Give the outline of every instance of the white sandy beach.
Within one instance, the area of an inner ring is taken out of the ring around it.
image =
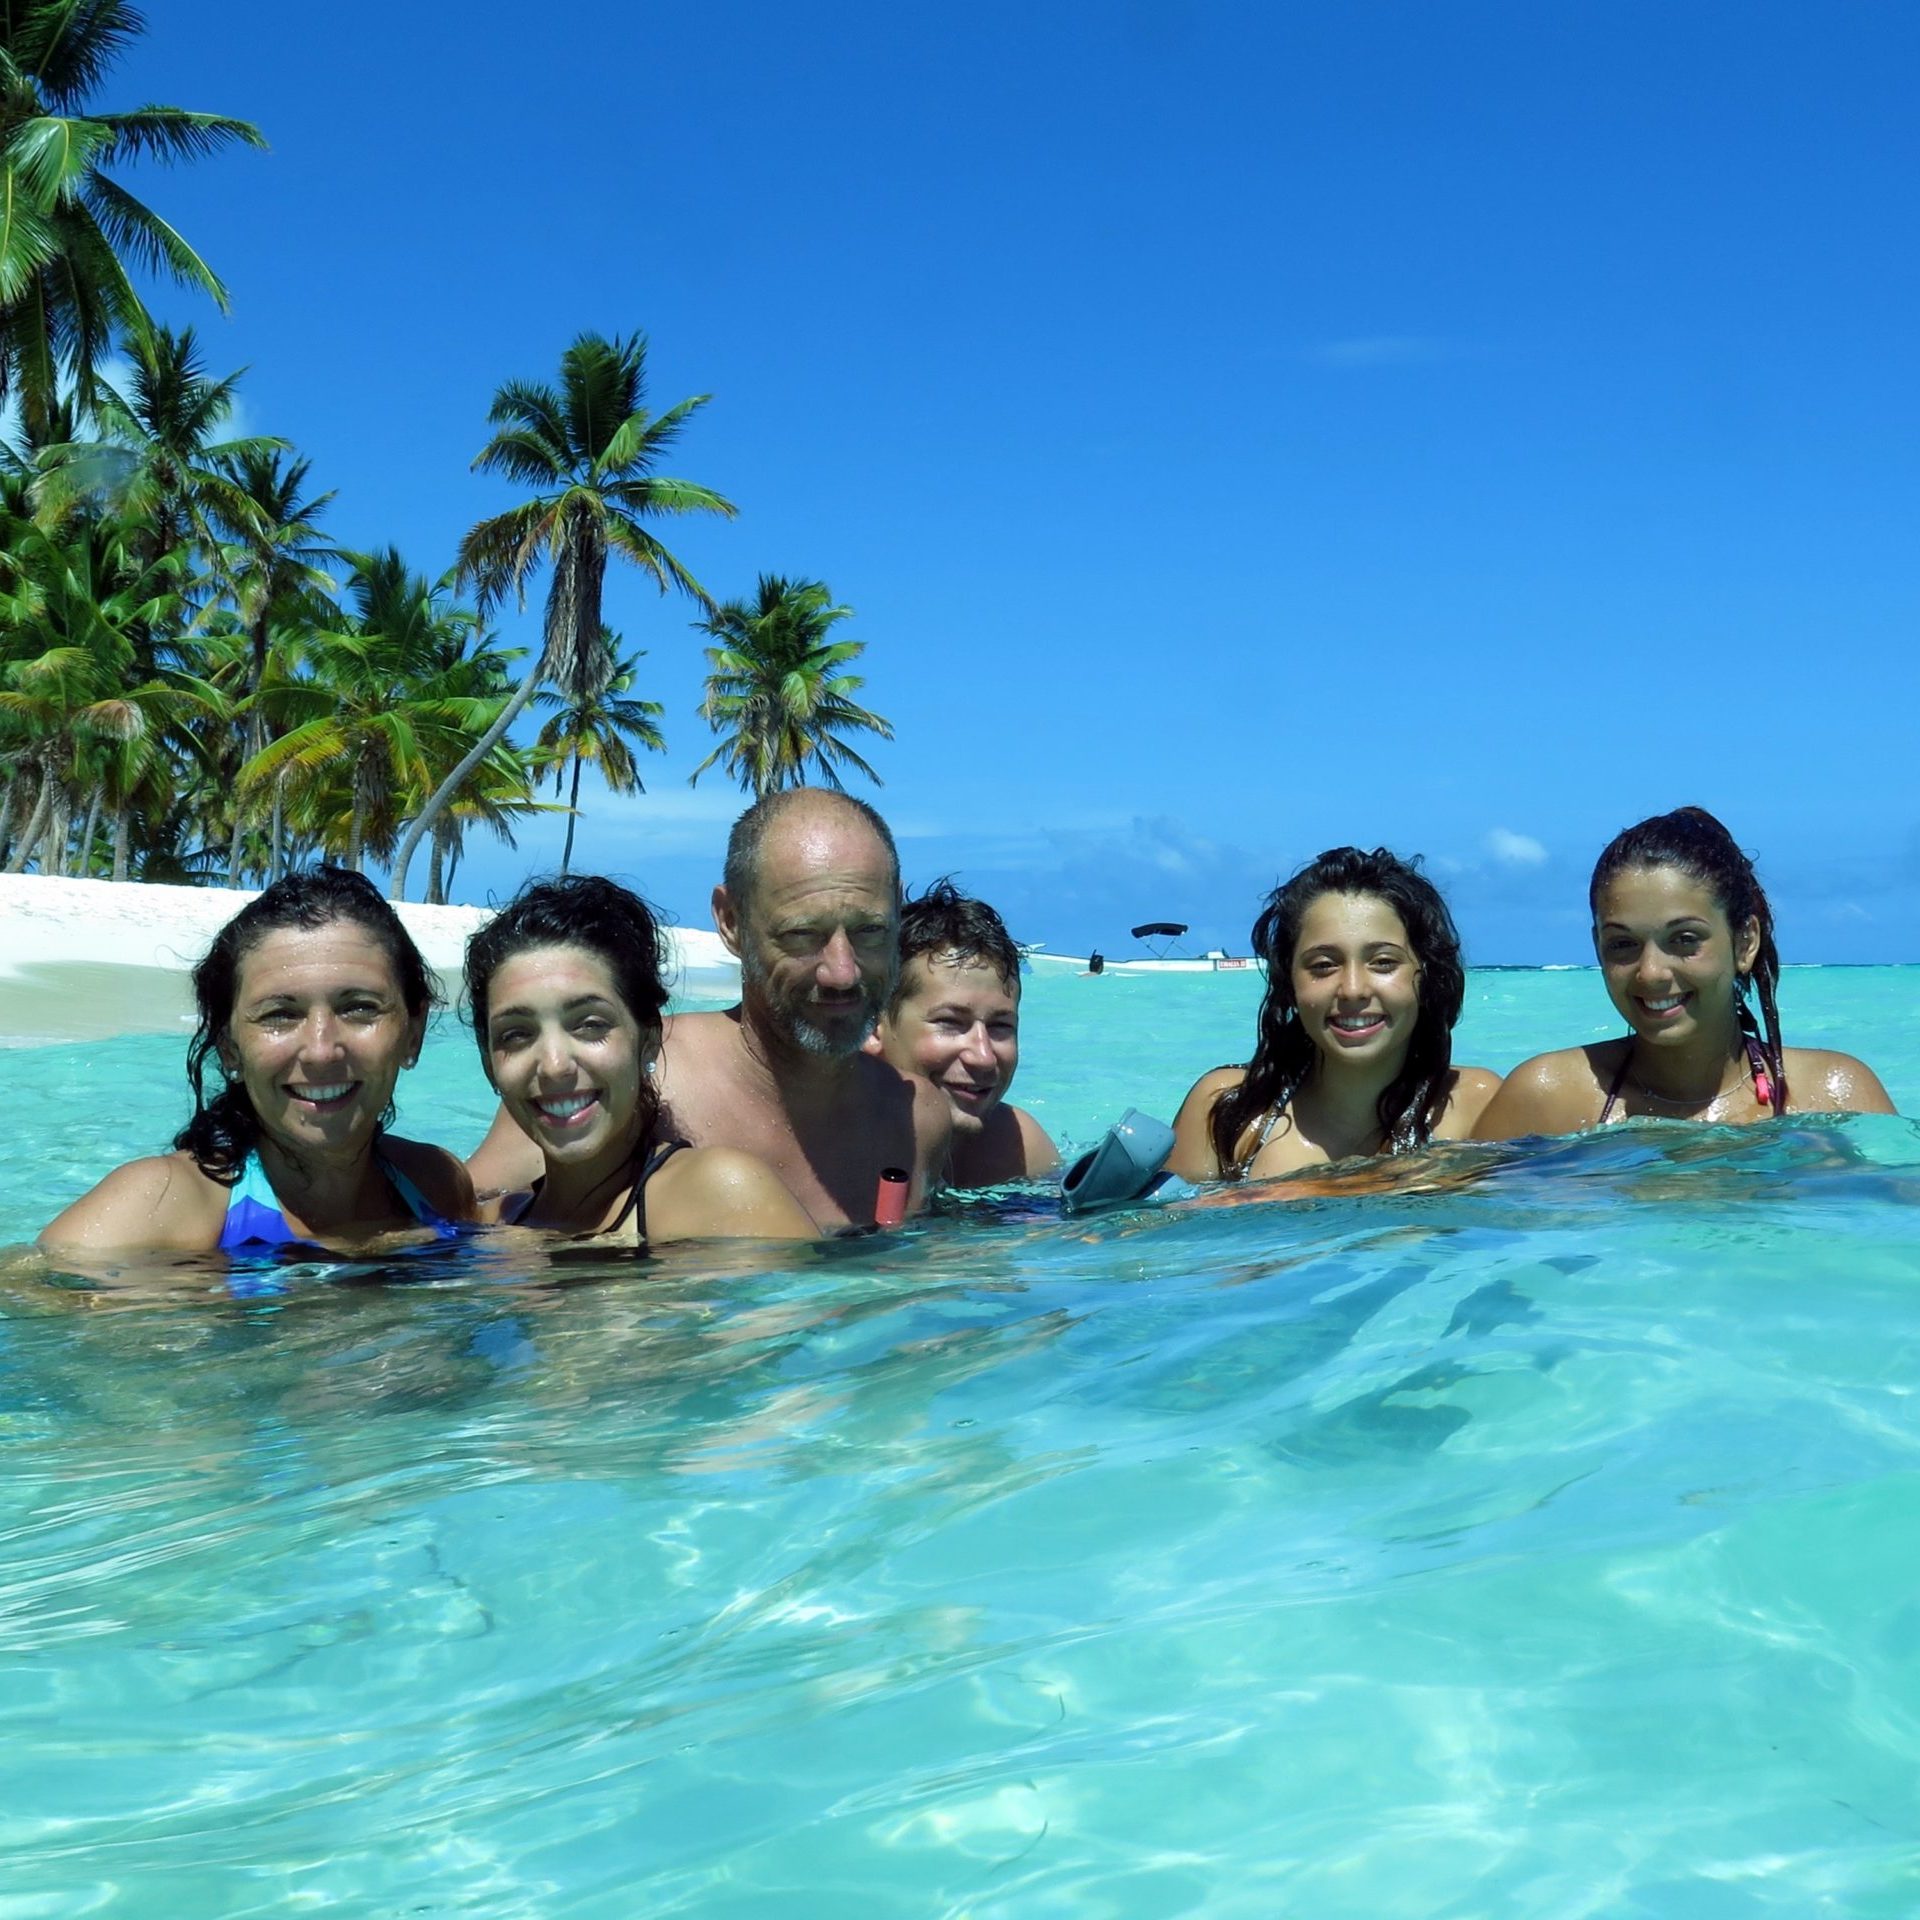
[[[192,1026],[190,972],[219,929],[253,894],[229,890],[0,874],[0,1047],[66,1042],[129,1032],[187,1032]],[[491,916],[491,907],[400,905],[400,915],[452,1001],[467,937]],[[679,992],[702,999],[729,995],[737,988],[738,967],[711,929],[668,930]]]

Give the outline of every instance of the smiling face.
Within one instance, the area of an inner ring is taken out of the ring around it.
[[[1324,893],[1313,900],[1302,919],[1289,974],[1302,1027],[1326,1064],[1333,1068],[1391,1066],[1396,1070],[1405,1057],[1418,1018],[1420,969],[1400,915],[1386,900],[1371,894]]]
[[[840,811],[796,808],[771,826],[759,854],[757,872],[747,900],[734,902],[723,887],[715,892],[715,916],[724,940],[740,960],[744,998],[754,1022],[804,1052],[836,1059],[858,1053],[892,991],[897,963],[898,877],[885,847],[861,819]]]
[[[880,1052],[898,1069],[923,1075],[946,1093],[953,1111],[956,1135],[977,1134],[1011,1086],[1018,1063],[1018,994],[986,960],[963,960],[951,952],[919,954],[905,964],[897,1005],[882,1019],[879,1030]]]
[[[1711,889],[1680,868],[1626,868],[1605,884],[1593,936],[1608,992],[1617,1010],[1644,1042],[1665,1047],[1706,1041],[1716,1048],[1731,1045],[1736,1028],[1734,1011],[1737,979],[1751,969],[1761,941],[1758,923],[1751,920],[1736,934]]]
[[[501,962],[490,978],[485,1057],[494,1086],[517,1125],[540,1146],[547,1162],[573,1166],[630,1159],[653,1116],[646,1093],[646,1069],[661,1037],[657,1025],[641,1026],[622,998],[607,960],[584,947],[557,946],[524,949]]]
[[[218,1051],[229,1078],[243,1084],[267,1139],[296,1156],[344,1160],[366,1150],[392,1097],[399,1073],[418,1056],[426,1015],[409,1015],[391,960],[377,940],[353,921],[337,920],[316,928],[279,928],[263,936],[238,962],[233,1010]]]

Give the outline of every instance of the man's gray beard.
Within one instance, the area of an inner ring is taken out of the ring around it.
[[[757,1003],[760,1018],[773,1034],[815,1058],[845,1058],[857,1053],[877,1025],[882,1002],[869,1000],[861,1026],[849,1036],[844,1029],[833,1033],[813,1023],[801,1009],[783,1004],[768,990],[768,977],[749,947],[740,960],[744,998],[750,994]]]

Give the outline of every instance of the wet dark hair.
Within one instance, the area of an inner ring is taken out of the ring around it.
[[[224,1185],[236,1185],[262,1131],[244,1084],[227,1076],[218,1051],[230,1028],[242,965],[248,954],[273,932],[295,928],[317,930],[343,920],[360,928],[374,940],[389,960],[409,1016],[419,1019],[441,1003],[437,983],[393,906],[363,874],[335,866],[321,865],[276,880],[228,920],[191,976],[199,1020],[188,1051],[187,1073],[194,1100],[194,1115],[174,1138],[173,1147],[187,1151],[204,1173]],[[222,1087],[210,1099],[204,1090],[208,1059],[221,1065]],[[394,1118],[391,1103],[379,1122],[383,1129]]]
[[[760,797],[737,818],[730,831],[723,869],[723,883],[736,911],[744,913],[757,879],[760,851],[765,837],[777,820],[798,804],[827,801],[859,815],[883,844],[893,869],[895,894],[899,891],[899,858],[892,832],[876,809],[853,795],[830,789],[802,787],[775,790]]]
[[[1303,919],[1314,901],[1328,893],[1379,897],[1394,909],[1405,927],[1418,970],[1418,1014],[1402,1070],[1378,1098],[1376,1113],[1388,1152],[1425,1144],[1445,1109],[1451,1088],[1451,1032],[1464,1003],[1465,975],[1458,934],[1443,897],[1416,865],[1382,849],[1343,847],[1324,852],[1275,890],[1252,928],[1252,943],[1266,963],[1267,985],[1258,1016],[1255,1053],[1241,1082],[1216,1098],[1208,1125],[1221,1169],[1235,1171],[1235,1146],[1247,1127],[1296,1093],[1314,1065],[1316,1049],[1299,1021],[1290,971]]]
[[[667,1000],[671,954],[654,911],[633,891],[599,875],[571,875],[532,881],[468,941],[465,958],[465,984],[472,1022],[484,1069],[493,1082],[487,1034],[490,982],[500,966],[519,952],[548,947],[573,947],[592,953],[607,964],[619,996],[640,1027],[659,1026]],[[642,1077],[639,1109],[643,1139],[650,1137],[659,1117],[659,1102],[650,1078]]]
[[[901,910],[899,944],[900,972],[888,1005],[889,1014],[897,1013],[906,996],[906,968],[913,959],[928,954],[952,955],[962,964],[983,962],[992,968],[1008,991],[1017,998],[1020,991],[1020,953],[998,912],[987,903],[960,893],[948,876],[931,883],[922,894],[906,901]]]
[[[1590,882],[1589,899],[1597,935],[1601,893],[1616,876],[1628,870],[1667,867],[1677,869],[1707,888],[1724,914],[1734,937],[1750,919],[1759,923],[1759,945],[1750,975],[1736,974],[1734,1007],[1739,1033],[1759,1046],[1769,1068],[1773,1113],[1784,1113],[1787,1093],[1777,995],[1780,968],[1772,909],[1751,861],[1721,821],[1701,807],[1688,806],[1641,821],[1618,834],[1601,853]],[[1757,993],[1764,1033],[1748,1000],[1749,991]]]

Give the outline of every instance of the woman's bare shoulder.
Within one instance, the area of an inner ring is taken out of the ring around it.
[[[1246,1079],[1247,1069],[1244,1065],[1229,1065],[1215,1068],[1201,1075],[1193,1084],[1185,1098],[1184,1105],[1199,1099],[1210,1100],[1217,1095],[1240,1085]]]
[[[217,1245],[227,1208],[227,1190],[201,1170],[188,1153],[178,1151],[128,1162],[110,1172],[94,1188],[63,1210],[39,1235],[42,1248],[205,1250]]]
[[[1604,1100],[1603,1068],[1613,1063],[1601,1058],[1621,1043],[1614,1042],[1555,1050],[1526,1059],[1505,1076],[1482,1111],[1474,1128],[1475,1138],[1496,1139],[1573,1131],[1598,1119]]]
[[[1894,1113],[1896,1109],[1880,1080],[1866,1064],[1854,1056],[1837,1051],[1788,1047],[1783,1051],[1790,1111],[1802,1112]]]
[[[1245,1081],[1247,1069],[1243,1066],[1222,1066],[1201,1075],[1187,1093],[1174,1119],[1176,1143],[1167,1163],[1169,1171],[1190,1180],[1219,1178],[1223,1170],[1213,1146],[1211,1127],[1212,1112],[1219,1098]]]
[[[803,1240],[818,1238],[818,1227],[771,1168],[757,1156],[734,1148],[687,1148],[670,1155],[648,1182],[646,1200],[649,1240],[724,1237]]]

